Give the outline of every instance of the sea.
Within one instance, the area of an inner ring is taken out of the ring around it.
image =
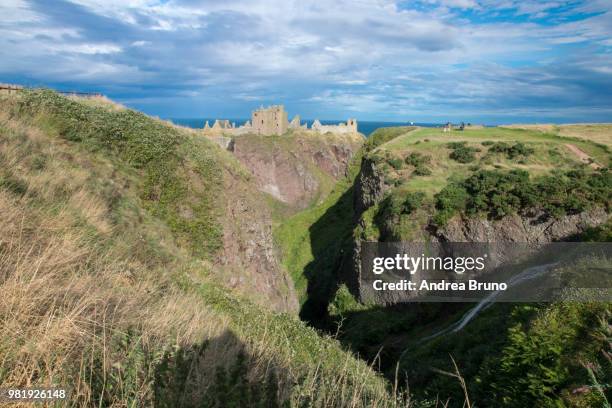
[[[358,131],[366,136],[368,136],[376,130],[376,129],[385,127],[408,126],[435,127],[440,127],[445,124],[432,123],[404,122],[370,121],[358,121]],[[178,125],[194,128],[203,128],[207,119],[211,127],[214,123],[215,119],[205,118],[169,118],[170,121]],[[321,124],[326,125],[334,125],[346,121],[338,120],[320,120]],[[245,123],[247,119],[228,119],[231,123],[233,122],[237,127]],[[310,129],[314,120],[302,120],[302,124],[306,123]]]

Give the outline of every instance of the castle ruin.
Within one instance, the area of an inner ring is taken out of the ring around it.
[[[358,130],[356,119],[350,119],[345,123],[340,123],[336,125],[322,125],[319,120],[315,120],[309,130],[307,124],[301,124],[299,115],[297,115],[289,122],[287,113],[284,109],[284,105],[274,105],[266,108],[262,107],[252,112],[251,120],[236,128],[235,123],[231,123],[227,120],[216,120],[212,128],[207,121],[203,129],[206,134],[215,135],[240,135],[245,134],[270,135],[280,135],[284,134],[289,130],[294,130],[299,129],[312,131],[317,133],[348,134],[356,134]]]
[[[289,125],[287,112],[285,112],[283,105],[276,105],[266,108],[260,107],[259,109],[252,112],[251,121],[251,125],[253,133],[264,135],[281,135],[288,131],[287,130]]]

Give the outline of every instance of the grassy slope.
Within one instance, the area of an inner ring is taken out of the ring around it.
[[[561,136],[565,136],[578,138],[594,142],[612,147],[612,124],[605,124],[573,124],[557,125],[547,124],[525,125],[512,125],[506,127],[513,128],[517,128],[535,130],[542,132],[554,134]]]
[[[611,336],[605,322],[610,318],[610,305],[580,305],[494,306],[462,332],[440,338],[426,345],[415,345],[417,339],[460,318],[466,309],[460,305],[453,310],[435,305],[384,308],[358,305],[342,287],[330,306],[332,317],[338,319],[340,338],[354,350],[371,359],[380,359],[389,376],[393,377],[399,354],[408,349],[401,362],[400,373],[406,374],[412,390],[425,399],[435,399],[441,396],[451,397],[451,406],[463,404],[463,392],[455,378],[437,374],[431,368],[454,371],[449,355],[454,356],[467,380],[470,392],[477,403],[510,406],[552,406],[562,402],[574,406],[599,406],[604,402],[596,387],[597,381],[610,382],[610,363],[601,352],[610,352],[606,342]],[[570,143],[589,153],[601,163],[609,163],[609,152],[605,147],[583,140],[569,139],[533,131],[493,128],[446,134],[437,129],[424,129],[408,132],[404,129],[383,129],[377,138],[366,143],[367,154],[380,156],[390,185],[390,195],[404,196],[408,191],[424,191],[430,198],[451,180],[460,179],[472,172],[475,164],[482,168],[495,169],[521,168],[533,174],[545,174],[554,169],[570,169],[580,165],[580,160],[563,145]],[[510,159],[500,152],[486,157],[488,147],[481,145],[483,141],[504,141],[510,144],[520,141],[535,151],[527,157]],[[431,156],[431,176],[413,176],[411,166],[403,165],[399,170],[388,164],[395,158],[404,159],[409,152],[416,152]],[[475,162],[462,164],[448,158],[451,151],[445,144],[465,140],[469,145],[481,149]],[[363,214],[366,228],[357,227],[356,233],[366,235],[371,228],[369,239],[376,239],[377,206]],[[413,214],[410,223],[399,227],[410,236],[426,222],[429,216],[426,209]],[[605,233],[594,233],[595,239],[605,239]],[[587,390],[577,394],[571,392],[581,387]],[[310,224],[304,222],[303,230]]]
[[[379,163],[385,175],[385,181],[390,187],[387,200],[379,206],[370,207],[363,216],[365,226],[363,232],[368,239],[378,239],[381,235],[381,229],[392,230],[393,238],[417,239],[432,212],[431,203],[435,194],[442,190],[449,182],[463,180],[477,169],[482,170],[502,170],[519,169],[527,171],[532,177],[547,174],[554,170],[568,170],[576,168],[582,164],[580,160],[565,144],[571,144],[588,153],[599,165],[608,166],[612,156],[606,146],[580,139],[563,137],[532,130],[500,128],[486,128],[446,133],[436,128],[422,128],[400,136],[379,146],[370,153]],[[394,216],[391,220],[391,214],[409,192],[423,192],[426,197],[424,205],[409,217],[400,217]],[[504,142],[511,146],[518,142],[533,150],[532,154],[511,159],[504,154],[489,152],[490,143]],[[475,160],[465,164],[449,158],[453,150],[448,143],[465,142],[467,147],[479,150],[475,154]],[[413,166],[405,163],[405,158],[413,151],[430,159],[426,167],[432,173],[428,175],[415,175]]]
[[[53,93],[38,91],[0,99],[0,241],[0,385],[5,386],[72,384],[71,400],[76,406],[105,405],[133,405],[188,406],[202,404],[240,406],[257,400],[269,403],[280,400],[317,406],[354,405],[392,406],[396,402],[388,395],[384,381],[330,338],[323,338],[292,316],[273,314],[231,294],[209,279],[213,268],[208,260],[216,252],[222,221],[216,209],[220,190],[219,169],[240,167],[212,144],[140,114],[113,106],[72,101]]]
[[[301,212],[283,221],[275,231],[275,237],[282,250],[284,265],[292,277],[302,305],[309,298],[307,294],[309,275],[318,275],[318,281],[326,282],[333,281],[334,268],[338,268],[338,263],[341,256],[340,251],[345,246],[347,238],[351,238],[353,231],[352,187],[359,170],[360,163],[364,153],[372,150],[386,142],[412,131],[414,127],[402,127],[400,128],[383,128],[376,131],[368,138],[363,147],[354,157],[350,165],[347,177],[338,181],[331,192],[322,203]]]
[[[404,136],[399,137],[379,147],[378,151],[391,153],[403,157],[409,152],[415,151],[432,157],[432,176],[413,177],[406,183],[406,187],[420,190],[432,195],[446,185],[449,174],[458,178],[469,174],[471,165],[480,164],[483,169],[506,169],[515,168],[527,170],[532,174],[542,174],[554,169],[570,169],[581,162],[564,144],[573,144],[590,155],[599,163],[607,167],[610,160],[610,152],[605,148],[584,140],[562,137],[530,130],[498,128],[487,128],[445,133],[436,128],[423,128]],[[484,141],[515,143],[522,142],[527,146],[535,149],[535,153],[522,161],[506,159],[502,154],[493,155],[490,159],[485,158],[487,147],[482,145]],[[448,158],[451,151],[446,145],[447,143],[465,141],[469,145],[483,150],[476,155],[479,160],[473,163],[462,164]],[[406,165],[406,170],[397,175],[405,180],[411,175]]]

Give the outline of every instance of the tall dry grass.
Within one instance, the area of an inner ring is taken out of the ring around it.
[[[17,194],[9,188],[0,188],[0,324],[0,386],[46,386],[54,384],[68,386],[73,390],[72,399],[77,405],[87,406],[100,399],[100,395],[93,395],[92,378],[86,371],[93,369],[92,361],[101,357],[101,364],[95,377],[104,377],[126,357],[111,354],[111,340],[131,330],[138,333],[139,347],[162,350],[171,347],[182,347],[218,336],[226,329],[226,321],[207,307],[201,297],[181,291],[171,282],[171,277],[144,264],[121,245],[114,247],[113,224],[108,206],[104,199],[87,187],[95,165],[68,151],[67,147],[46,137],[40,130],[22,125],[4,116],[0,118],[0,185],[4,187],[17,183],[23,184],[24,194]],[[134,400],[143,401],[151,399],[150,378],[141,378],[140,393]],[[32,166],[33,159],[44,158],[44,166]],[[116,405],[124,405],[126,400],[117,400]]]
[[[73,389],[73,400],[86,407],[100,396],[92,394],[92,385],[87,383],[84,370],[91,369],[91,360],[102,355],[101,376],[111,371],[111,366],[121,362],[126,356],[118,355],[110,356],[110,339],[134,329],[139,333],[139,341],[151,349],[163,349],[169,345],[184,346],[200,342],[205,338],[219,336],[226,327],[226,323],[206,307],[201,298],[170,289],[160,293],[160,288],[167,284],[162,276],[143,280],[146,273],[136,270],[136,263],[112,258],[112,254],[100,254],[85,245],[87,240],[81,233],[70,226],[71,221],[64,211],[52,219],[25,209],[24,203],[0,191],[0,268],[0,369],[2,386],[33,386],[64,385]],[[152,380],[143,378],[139,400],[146,401],[152,398],[147,382]],[[118,406],[125,401],[117,401]]]
[[[133,208],[138,203],[132,175],[119,172],[109,160],[86,153],[30,124],[19,121],[0,110],[0,387],[66,386],[70,391],[69,406],[225,406],[230,402],[248,405],[258,399],[276,403],[287,401],[293,406],[384,407],[408,406],[407,396],[387,392],[387,383],[368,366],[342,350],[333,339],[324,339],[292,317],[271,314],[227,295],[222,289],[205,294],[198,289],[206,281],[205,265],[188,257],[176,246],[165,226],[137,209],[117,210],[117,203],[126,199]]]

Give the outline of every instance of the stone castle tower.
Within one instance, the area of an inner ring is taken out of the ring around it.
[[[357,120],[353,118],[351,118],[347,120],[347,124],[346,124],[348,128],[350,133],[358,133]]]
[[[276,105],[266,108],[261,107],[261,108],[252,112],[252,118],[251,123],[252,129],[255,133],[263,135],[281,135],[287,132],[289,125],[287,112],[284,109],[284,105]]]

